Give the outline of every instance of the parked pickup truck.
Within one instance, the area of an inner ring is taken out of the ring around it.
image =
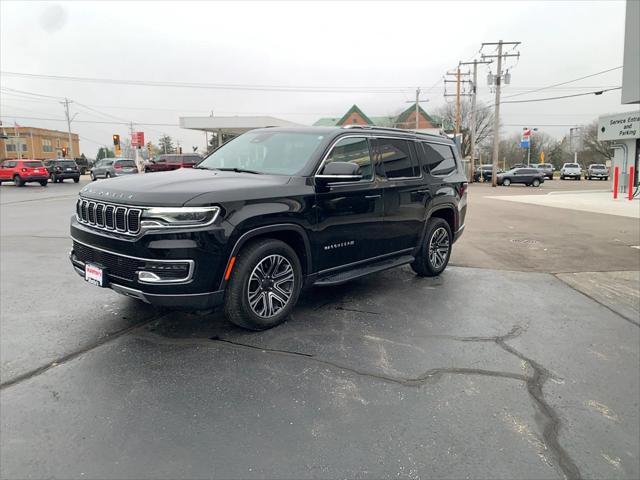
[[[603,164],[590,164],[586,171],[584,175],[585,179],[591,180],[594,179],[607,180],[609,176],[609,172],[607,167]]]
[[[560,179],[563,180],[567,178],[572,178],[576,180],[580,180],[582,174],[581,167],[576,163],[565,163],[560,171]]]

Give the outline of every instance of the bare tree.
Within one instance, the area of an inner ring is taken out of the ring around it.
[[[482,103],[478,102],[476,106],[476,141],[477,145],[481,145],[491,138],[493,131],[493,117],[494,119],[493,109]],[[471,121],[471,102],[465,99],[461,104],[461,133],[463,134],[462,151],[463,157],[469,157],[471,149],[471,133],[470,129]],[[436,112],[442,118],[443,124],[449,124],[454,125],[456,114],[455,104],[451,103],[444,106]]]
[[[590,157],[609,160],[613,158],[613,151],[610,147],[610,142],[600,141],[597,138],[597,129],[598,127],[597,122],[593,122],[582,129],[582,136],[583,152],[587,153],[591,153]]]

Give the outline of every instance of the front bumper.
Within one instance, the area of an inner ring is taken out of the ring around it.
[[[154,294],[131,288],[115,283],[111,282],[106,286],[116,292],[123,295],[141,300],[146,303],[157,306],[177,308],[192,310],[205,310],[213,308],[222,304],[224,300],[224,290],[204,293],[188,294]],[[77,263],[72,260],[75,271],[84,279],[84,271]]]
[[[73,242],[70,259],[78,274],[84,277],[85,262],[103,266],[106,270],[107,286],[118,292],[155,305],[179,307],[190,309],[208,309],[220,304],[223,299],[223,275],[229,255],[226,235],[222,226],[213,226],[195,231],[149,233],[138,236],[128,236],[113,232],[102,232],[78,222],[73,216],[70,231]],[[166,265],[170,269],[177,264],[190,264],[188,276],[178,275],[173,281],[166,278],[173,272],[154,270],[159,264]],[[154,271],[162,277],[163,281],[144,279],[139,278],[139,271]]]
[[[146,303],[156,306],[177,308],[191,310],[205,310],[213,308],[222,304],[224,300],[224,290],[200,293],[185,293],[181,294],[171,293],[153,293],[139,289],[129,287],[121,284],[109,277],[106,287],[111,289],[120,294],[130,297],[138,299]],[[85,274],[84,268],[85,264],[76,257],[73,249],[69,255],[73,267],[77,274],[84,278]]]

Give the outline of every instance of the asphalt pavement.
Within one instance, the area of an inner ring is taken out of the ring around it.
[[[639,233],[634,220],[576,211],[570,219],[564,210],[490,199],[490,195],[545,194],[551,188],[521,190],[472,185],[466,233],[454,248],[453,266],[438,278],[420,279],[408,267],[385,272],[334,288],[312,288],[306,292],[289,322],[267,332],[251,333],[232,326],[218,313],[206,316],[160,311],[82,282],[68,264],[68,222],[81,183],[20,188],[0,186],[1,315],[0,320],[0,478],[561,478],[640,478],[640,329],[634,321],[638,252],[631,248]],[[596,269],[613,291],[623,281],[628,291],[619,308],[589,282]],[[561,182],[555,188],[578,188]]]

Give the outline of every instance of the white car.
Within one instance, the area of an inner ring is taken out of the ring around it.
[[[580,166],[576,163],[565,163],[562,167],[560,171],[560,179],[563,180],[566,178],[573,178],[577,180],[581,180],[582,171]]]

